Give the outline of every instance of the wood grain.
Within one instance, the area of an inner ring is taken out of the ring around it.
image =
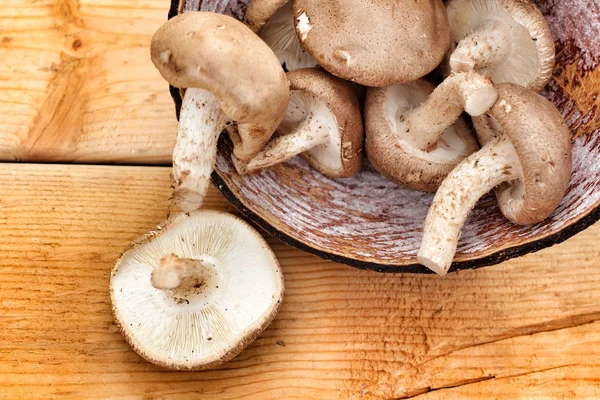
[[[172,373],[143,362],[125,343],[112,321],[107,284],[112,265],[128,242],[160,222],[166,215],[170,193],[168,168],[5,164],[0,165],[0,299],[0,398],[85,398],[138,399],[193,398],[212,399],[392,399],[420,396],[425,399],[484,398],[597,398],[600,394],[600,247],[600,227],[592,228],[566,244],[493,268],[456,273],[447,277],[379,274],[361,271],[317,259],[268,238],[284,269],[287,289],[283,309],[271,327],[242,354],[219,370],[200,373]],[[208,207],[232,211],[215,189],[209,194]]]
[[[463,272],[441,279],[433,276],[379,275],[325,262],[268,238],[284,268],[287,288],[284,306],[276,322],[247,350],[220,370],[201,373],[171,373],[144,362],[126,345],[111,319],[107,280],[113,263],[127,243],[165,218],[170,192],[167,168],[24,165],[0,165],[0,333],[0,398],[69,398],[154,399],[179,398],[226,399],[392,399],[413,397],[425,399],[487,398],[600,398],[600,247],[600,225],[565,244],[494,268]],[[166,18],[168,0],[3,0],[0,9],[0,160],[169,164],[176,123],[166,84],[152,66],[148,54],[150,36]],[[578,97],[577,109],[593,107],[596,101],[593,74],[583,74],[583,81],[563,97]],[[597,130],[599,121],[573,111],[568,115],[572,125],[591,133]],[[214,189],[206,200],[209,208],[234,211]],[[558,83],[577,81],[580,62],[556,75]],[[575,53],[566,45],[559,55],[570,60]],[[541,1],[542,6],[560,7],[561,2]]]
[[[150,164],[169,163],[175,137],[176,123],[173,104],[168,93],[168,86],[151,64],[149,52],[150,38],[156,29],[166,20],[168,1],[160,0],[139,1],[103,0],[4,0],[0,9],[0,89],[3,95],[0,101],[0,159],[4,160],[142,163]]]

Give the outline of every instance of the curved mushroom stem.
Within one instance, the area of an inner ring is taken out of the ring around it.
[[[210,269],[213,265],[201,260],[189,259],[181,258],[174,254],[172,254],[162,258],[160,262],[160,267],[153,270],[151,277],[151,283],[156,289],[167,290],[171,290],[179,288],[200,287],[207,281],[210,276]]]
[[[267,126],[260,124],[243,124],[237,123],[232,129],[228,129],[228,133],[233,145],[233,153],[237,159],[248,161],[258,153],[266,144],[270,140],[277,128],[277,124],[273,124],[273,126]]]
[[[400,118],[406,123],[406,133],[405,138],[418,148],[424,151],[433,150],[446,128],[453,124],[464,111],[474,116],[479,116],[491,108],[497,100],[497,92],[490,80],[475,72],[453,74],[435,89],[425,103],[411,110]]]
[[[503,182],[515,180],[522,176],[521,166],[514,148],[510,140],[504,135],[492,140],[478,152],[472,155],[456,167],[443,182],[436,194],[426,219],[423,238],[418,255],[419,262],[440,275],[444,275],[448,272],[455,254],[461,230],[469,213],[481,197]]]
[[[245,174],[275,165],[286,161],[319,145],[326,143],[329,139],[329,131],[328,124],[322,121],[311,112],[297,127],[292,133],[278,137],[269,142],[265,148],[255,157],[246,163],[232,157],[236,169],[239,174]]]
[[[512,35],[509,28],[504,21],[498,18],[488,18],[481,23],[474,31],[459,42],[455,50],[450,57],[450,66],[453,72],[461,72],[474,71],[503,63],[508,57],[512,51],[513,41]]]
[[[217,98],[209,92],[198,88],[188,88],[186,92],[182,104],[177,138],[173,154],[173,168],[172,177],[174,185],[173,201],[178,208],[185,212],[195,211],[201,207],[209,187],[210,177],[213,171],[216,159],[218,137],[226,124],[227,118],[221,109]]]

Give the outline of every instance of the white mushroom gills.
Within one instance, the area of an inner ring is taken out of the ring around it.
[[[409,142],[420,150],[427,151],[435,149],[438,141],[446,129],[453,124],[464,111],[473,116],[481,115],[491,108],[496,101],[498,95],[492,83],[486,78],[475,72],[453,74],[434,90],[425,103],[409,111],[399,118],[404,124],[406,133],[405,137]]]
[[[472,33],[459,42],[455,50],[450,57],[450,65],[453,71],[458,72],[462,72],[475,71],[486,68],[493,68],[504,63],[511,55],[513,51],[513,45],[514,39],[510,29],[502,19],[494,17],[490,17],[482,21]]]
[[[469,213],[475,206],[478,200],[496,187],[505,182],[514,181],[523,178],[521,165],[513,145],[506,135],[502,135],[491,140],[478,152],[467,158],[452,171],[443,182],[436,194],[426,219],[423,238],[417,259],[423,265],[440,275],[446,275],[450,268],[455,255],[461,231]]]
[[[334,170],[343,169],[341,150],[341,136],[335,116],[325,103],[313,95],[297,90],[292,91],[286,115],[278,129],[281,136],[271,140],[261,152],[246,164],[234,158],[234,164],[240,174],[252,172],[284,162],[304,152],[309,152],[330,169]]]
[[[175,207],[185,212],[198,210],[202,205],[210,184],[210,177],[213,171],[216,160],[218,137],[228,122],[226,116],[222,111],[217,98],[208,91],[197,88],[188,88],[182,102],[177,138],[173,154],[173,177],[174,187],[173,200]]]
[[[395,133],[397,142],[404,152],[433,164],[446,163],[457,163],[460,156],[464,154],[467,149],[467,144],[462,136],[463,130],[467,128],[466,123],[459,118],[456,122],[445,129],[437,142],[437,147],[426,151],[418,149],[410,140],[410,133],[406,132],[406,121],[404,116],[413,109],[426,101],[434,88],[429,91],[428,85],[423,86],[419,80],[408,84],[396,84],[385,89],[385,99],[383,105],[391,131]],[[473,151],[479,148],[474,144]]]
[[[211,211],[202,211],[189,214],[178,214],[163,228],[125,253],[116,264],[111,276],[110,291],[115,317],[129,343],[143,357],[164,367],[176,369],[202,369],[217,365],[230,359],[245,347],[273,318],[279,308],[283,293],[283,278],[277,260],[260,234],[241,219],[229,214]]]
[[[528,25],[541,23],[545,23],[543,15],[529,2],[510,0],[514,7],[506,7],[503,0],[454,0],[447,3],[447,10],[453,37],[458,44],[450,59],[450,67],[456,72],[473,70],[488,74],[495,84],[506,83],[514,83],[528,88],[532,85],[537,90],[544,86],[550,75],[548,70],[553,68],[554,50],[549,31],[539,32],[529,31]],[[544,49],[537,49],[540,43]]]
[[[301,46],[294,25],[293,2],[288,2],[273,15],[260,33],[260,36],[278,57],[280,63],[285,64],[286,70],[291,71],[303,68],[311,68],[317,65],[316,60],[307,52]]]

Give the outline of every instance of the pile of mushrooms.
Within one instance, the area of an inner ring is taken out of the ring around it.
[[[544,88],[551,77],[555,60],[554,43],[547,23],[537,8],[528,0],[461,0],[414,2],[390,5],[362,1],[340,8],[339,2],[303,0],[285,1],[253,0],[245,21],[272,47],[287,70],[317,64],[333,76],[367,86],[363,112],[365,135],[364,149],[372,166],[391,181],[421,191],[436,192],[426,223],[418,261],[433,271],[445,276],[453,261],[462,227],[470,211],[481,197],[495,188],[502,213],[514,224],[534,224],[550,217],[565,195],[571,175],[571,145],[567,126],[556,108],[536,92]],[[273,165],[301,152],[311,161],[310,153],[324,145],[332,145],[330,130],[337,115],[330,106],[320,112],[300,95],[292,82],[291,100],[285,117],[278,130],[281,135],[269,142],[256,158],[235,164],[239,173],[248,173]],[[423,77],[436,67],[445,77],[437,86]],[[332,178],[342,176],[322,167],[325,158],[321,157],[318,163],[311,162],[314,168]],[[338,162],[337,152],[331,152],[330,163]],[[315,87],[324,71],[313,79]]]
[[[252,0],[245,21],[273,49],[286,70],[312,67],[288,73],[292,91],[289,106],[277,134],[256,157],[245,161],[233,160],[239,174],[246,174],[280,163],[301,153],[316,170],[331,178],[348,176],[358,171],[363,150],[374,168],[391,181],[416,190],[436,193],[426,221],[418,261],[433,271],[445,276],[453,261],[462,227],[470,211],[481,197],[495,188],[502,214],[514,224],[535,224],[549,217],[559,205],[566,192],[571,173],[571,145],[567,126],[556,108],[536,92],[544,88],[551,77],[555,61],[554,43],[548,25],[539,10],[529,0],[459,0],[376,4],[360,0],[343,7],[331,0]],[[348,96],[341,80],[367,86],[363,112],[365,138],[364,149],[358,141],[359,130],[351,132],[339,126],[356,113],[353,99],[346,104],[334,99]],[[355,157],[355,168],[342,171],[338,150]],[[444,80],[437,85],[424,77],[437,66]],[[295,82],[301,77],[306,77],[301,87]],[[336,81],[337,85],[324,85],[325,80]]]
[[[348,177],[360,172],[365,154],[372,166],[391,181],[417,190],[436,193],[426,220],[418,261],[441,276],[451,268],[464,220],[480,198],[494,189],[501,212],[514,224],[535,224],[549,217],[563,200],[571,174],[571,143],[566,123],[556,108],[538,93],[550,79],[554,65],[554,46],[548,26],[538,9],[527,0],[442,0],[376,3],[356,0],[342,7],[334,0],[252,0],[243,23],[227,16],[206,12],[186,12],[166,22],[152,38],[151,60],[168,83],[181,90],[183,99],[173,157],[173,192],[171,216],[162,225],[135,241],[117,262],[111,276],[110,288],[115,318],[129,344],[143,357],[159,365],[176,369],[206,369],[233,358],[272,321],[282,301],[283,281],[278,262],[258,232],[237,217],[201,209],[214,170],[219,136],[224,130],[233,144],[232,162],[239,174],[249,174],[275,166],[301,154],[315,170],[332,179]],[[427,75],[437,68],[443,76],[441,83]]]

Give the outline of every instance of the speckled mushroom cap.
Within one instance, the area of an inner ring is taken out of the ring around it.
[[[199,88],[209,91],[218,98],[222,111],[232,120],[239,123],[240,136],[250,138],[256,137],[265,142],[275,130],[284,116],[289,98],[289,84],[276,56],[270,48],[244,24],[234,18],[220,14],[205,12],[188,12],[174,17],[161,26],[152,38],[151,49],[152,61],[163,77],[172,85],[178,88]],[[252,152],[258,152],[264,143],[258,143]],[[254,154],[244,154],[239,158],[246,158]]]
[[[496,18],[504,20],[509,26],[514,40],[512,52],[501,66],[497,68],[483,69],[482,72],[489,73],[494,83],[515,83],[529,88],[536,91],[543,89],[551,77],[555,63],[555,47],[553,37],[547,22],[539,10],[528,0],[448,0],[446,6],[454,41],[458,43],[469,34],[485,19]]]
[[[411,83],[394,85],[386,88],[368,88],[365,106],[366,146],[367,157],[375,169],[391,181],[420,191],[435,192],[448,173],[461,161],[479,148],[472,131],[461,116],[441,137],[449,148],[438,148],[431,152],[419,150],[401,137],[402,114],[425,101],[435,88],[433,84],[422,79]]]
[[[451,35],[446,12],[442,0],[424,0],[393,2],[389,1],[375,2],[368,0],[339,1],[329,0],[297,0],[293,3],[296,28],[302,46],[315,58],[320,65],[334,75],[366,86],[379,87],[416,80],[433,70],[442,60],[451,43]]]
[[[273,15],[286,4],[287,4],[289,0],[252,0],[248,6],[244,19],[244,21],[254,33],[259,33]]]
[[[261,235],[244,221],[230,214],[210,210],[188,214],[180,214],[135,241],[118,260],[111,274],[110,293],[114,317],[125,339],[138,354],[147,360],[162,367],[179,370],[197,370],[213,368],[235,357],[269,325],[279,310],[284,290],[283,276],[276,258]],[[151,284],[151,273],[158,267],[161,257],[170,254],[202,260],[211,265],[207,272],[208,279],[199,286],[160,291]]]
[[[330,177],[339,178],[352,176],[360,170],[362,165],[364,134],[364,127],[359,103],[355,92],[349,83],[333,76],[319,68],[308,68],[289,72],[287,75],[290,82],[290,88],[292,92],[299,91],[313,96],[323,102],[333,114],[339,133],[339,139],[329,144],[318,146],[304,153],[303,156],[313,168]],[[333,151],[341,162],[341,166],[337,168],[329,166]],[[284,127],[280,125],[279,131],[286,134]]]
[[[491,138],[499,134],[506,134],[512,142],[520,161],[523,175],[521,180],[515,182],[502,184],[496,192],[502,213],[512,222],[518,224],[535,224],[547,218],[558,206],[562,200],[568,187],[572,169],[572,154],[569,130],[559,111],[547,100],[540,95],[517,85],[509,84],[497,85],[499,99],[492,109],[485,115],[473,119],[480,141],[484,144]]]

